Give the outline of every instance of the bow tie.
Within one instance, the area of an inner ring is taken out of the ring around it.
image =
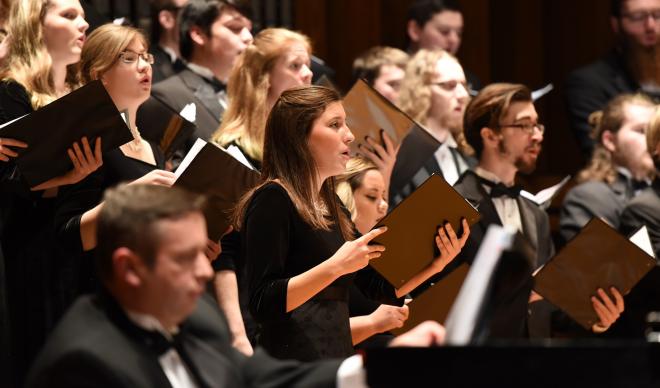
[[[155,330],[147,330],[140,327],[135,326],[134,330],[137,335],[146,347],[151,350],[159,356],[163,355],[168,351],[173,348],[177,348],[179,338],[178,335],[173,336],[173,339],[171,340],[167,338],[161,333]]]
[[[487,186],[491,188],[490,195],[491,198],[496,198],[504,196],[514,199],[518,198],[522,189],[519,185],[515,185],[510,187],[506,186],[500,182],[501,183],[495,183],[486,179],[480,177],[479,179],[482,184]]]
[[[637,191],[645,189],[650,186],[649,185],[648,182],[644,180],[636,180],[632,179],[631,182],[632,189],[635,191]]]

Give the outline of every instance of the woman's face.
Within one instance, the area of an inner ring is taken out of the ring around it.
[[[312,129],[308,139],[308,145],[322,181],[330,177],[345,173],[346,165],[350,157],[348,144],[354,140],[354,136],[345,123],[346,115],[343,107],[340,102],[333,102],[328,105],[323,113],[316,119],[312,125]]]
[[[75,63],[79,61],[83,44],[85,40],[85,32],[89,26],[84,17],[84,12],[78,0],[50,0],[44,19],[42,23],[44,42],[48,52],[54,63],[67,65]]]
[[[100,77],[106,89],[119,109],[124,109],[133,106],[137,107],[149,98],[151,87],[151,66],[143,57],[148,54],[146,48],[142,42],[136,38],[125,49],[112,67]]]
[[[362,234],[368,233],[386,214],[388,207],[386,189],[384,179],[380,171],[376,169],[366,170],[362,180],[361,184],[353,193],[356,209],[356,213],[354,216],[354,222],[358,231]]]
[[[300,42],[293,42],[285,52],[277,58],[273,67],[270,71],[270,81],[269,98],[274,101],[286,90],[298,86],[311,85],[312,73],[310,69],[310,55],[305,46]]]

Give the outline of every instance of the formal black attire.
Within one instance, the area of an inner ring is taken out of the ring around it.
[[[62,189],[55,213],[54,224],[61,250],[78,262],[75,278],[76,296],[96,289],[99,283],[95,277],[93,251],[84,252],[80,235],[80,224],[83,213],[93,208],[102,201],[104,191],[123,182],[130,182],[143,176],[152,170],[164,168],[164,157],[157,145],[150,143],[156,164],[154,165],[127,156],[119,149],[111,150],[103,155],[103,165],[97,170],[78,183]]]
[[[602,181],[587,181],[571,189],[565,197],[560,216],[560,234],[564,243],[572,238],[594,217],[601,217],[614,228],[619,228],[621,213],[626,204],[634,197],[637,191],[636,184],[631,178],[619,172],[614,182],[610,184]]]
[[[256,191],[250,201],[245,214],[245,221],[241,231],[249,285],[249,298],[250,310],[260,326],[259,343],[272,355],[278,358],[290,358],[306,361],[336,357],[345,357],[353,354],[348,308],[349,288],[353,281],[372,299],[387,301],[393,304],[397,303],[393,287],[368,267],[354,274],[342,276],[302,305],[287,313],[286,308],[288,280],[318,265],[332,256],[345,241],[337,225],[328,230],[314,229],[302,219],[285,189],[277,183],[268,183]]]
[[[231,347],[231,337],[224,317],[211,302],[202,299],[191,316],[179,326],[180,330],[171,346],[160,334],[144,330],[133,323],[112,296],[103,293],[99,295],[81,297],[62,320],[47,343],[31,371],[27,386],[31,388],[89,387],[136,388],[172,387],[158,360],[159,356],[172,346],[177,350],[193,377],[200,388],[231,387],[335,387],[336,373],[341,361],[327,361],[311,364],[275,360],[259,349],[250,357],[246,357]]]
[[[185,154],[198,137],[208,141],[214,132],[220,127],[221,117],[225,109],[221,103],[218,95],[226,86],[216,79],[208,79],[187,68],[178,73],[158,83],[154,84],[151,92],[153,97],[140,106],[137,116],[137,123],[139,128],[143,128],[145,133],[159,133],[160,128],[150,128],[151,118],[161,114],[162,109],[158,101],[154,101],[154,96],[178,113],[187,105],[194,102],[196,114],[194,123],[197,127],[194,135],[186,141],[180,153]]]
[[[651,187],[646,189],[628,203],[622,212],[619,228],[625,235],[630,235],[642,226],[646,225],[656,258],[660,258],[660,179],[656,178]]]
[[[31,191],[14,160],[7,162],[0,162],[0,181],[1,245],[4,258],[5,280],[1,286],[5,288],[7,295],[7,311],[0,312],[3,317],[8,320],[11,333],[11,355],[13,362],[12,368],[19,380],[16,384],[21,385],[20,380],[27,371],[29,364],[44,341],[46,335],[54,326],[56,320],[64,310],[62,299],[67,281],[65,275],[70,266],[70,262],[57,260],[52,224],[55,201],[55,197],[45,198],[44,191]],[[0,86],[0,122],[3,123],[33,112],[29,94],[21,84],[13,81],[1,81]]]
[[[609,101],[620,94],[636,92],[640,90],[640,86],[630,73],[624,58],[620,51],[615,49],[610,52],[604,57],[588,65],[574,71],[568,76],[565,87],[565,93],[569,116],[569,122],[586,161],[593,151],[595,141],[591,136],[592,129],[588,122],[588,118],[591,113],[603,109]]]
[[[176,58],[173,60],[170,54],[158,44],[153,44],[150,49],[150,53],[154,56],[154,63],[152,66],[152,83],[155,84],[168,78],[185,69],[185,64],[180,58]]]

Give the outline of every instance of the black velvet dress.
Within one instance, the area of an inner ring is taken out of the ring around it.
[[[277,183],[269,183],[256,191],[247,208],[241,235],[249,285],[249,303],[251,312],[260,326],[259,343],[273,356],[284,359],[290,358],[305,361],[348,356],[354,353],[350,332],[348,303],[350,286],[354,281],[368,297],[397,304],[393,287],[369,267],[355,273],[341,277],[302,305],[290,312],[286,312],[287,289],[289,279],[318,265],[333,255],[345,242],[339,229],[335,227],[328,231],[314,229],[301,218],[285,189]]]
[[[78,183],[62,189],[58,199],[54,219],[54,224],[60,249],[70,256],[75,258],[78,263],[76,276],[77,282],[76,287],[82,292],[88,292],[95,291],[99,285],[95,275],[93,250],[84,252],[80,235],[80,224],[82,215],[102,202],[104,191],[120,183],[133,181],[156,169],[163,169],[165,162],[163,154],[156,144],[149,142],[156,164],[154,165],[127,156],[119,149],[111,150],[103,155],[103,165],[96,171]]]

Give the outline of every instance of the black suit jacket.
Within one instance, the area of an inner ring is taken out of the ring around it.
[[[550,314],[553,308],[546,303],[533,305],[533,315],[527,318],[529,292],[532,286],[531,271],[544,264],[554,255],[554,247],[551,239],[549,222],[547,214],[536,204],[520,196],[517,200],[523,228],[523,234],[533,252],[527,273],[514,279],[510,276],[503,275],[512,281],[508,284],[499,285],[510,290],[498,290],[501,300],[495,301],[497,311],[493,313],[490,329],[492,338],[504,338],[534,336],[546,337],[550,335]],[[459,256],[450,263],[433,281],[438,281],[464,262],[472,264],[488,228],[492,224],[503,225],[501,220],[490,197],[480,183],[476,174],[469,169],[453,187],[477,209],[481,215],[480,221],[471,227],[469,237]]]
[[[576,70],[570,74],[566,82],[565,91],[570,124],[586,160],[593,151],[594,141],[591,136],[591,128],[588,122],[588,117],[592,112],[602,109],[612,98],[624,93],[637,92],[640,88],[638,84],[631,76],[626,68],[624,60],[617,50],[612,50],[607,56],[595,62]]]
[[[602,218],[615,228],[619,228],[621,213],[626,204],[634,196],[634,190],[629,179],[622,174],[618,174],[616,180],[611,184],[600,181],[591,181],[585,182],[571,189],[565,197],[561,211],[560,220],[560,234],[564,243],[573,237],[594,217]]]
[[[630,235],[642,226],[646,225],[652,243],[656,258],[660,260],[660,178],[656,178],[651,187],[644,190],[636,197],[630,201],[621,213],[620,231],[626,235]]]
[[[152,66],[152,82],[155,84],[164,80],[185,69],[185,65],[182,60],[177,58],[173,63],[170,56],[158,43],[151,46],[150,52],[154,57],[154,63]]]
[[[195,124],[197,128],[194,136],[189,139],[185,145],[186,151],[193,144],[197,137],[208,140],[219,127],[224,109],[220,103],[213,85],[209,81],[187,68],[165,80],[154,85],[151,94],[177,112],[181,112],[184,107],[190,103],[194,103],[196,108],[196,117]],[[141,106],[137,114],[138,127],[146,128],[154,121],[149,118],[159,115],[161,111],[157,102],[152,97]],[[144,132],[151,133],[159,133],[159,129],[148,128]]]
[[[159,354],[153,350],[153,341],[140,334],[140,329],[131,323],[117,303],[108,295],[82,296],[72,307],[55,330],[32,368],[27,386],[31,388],[81,387],[146,388],[171,386],[158,361]],[[336,374],[340,361],[329,361],[306,364],[290,361],[281,361],[271,358],[260,349],[251,357],[247,358],[231,347],[231,337],[224,317],[210,301],[200,300],[197,309],[181,326],[181,343],[208,387],[333,387],[336,383]]]

